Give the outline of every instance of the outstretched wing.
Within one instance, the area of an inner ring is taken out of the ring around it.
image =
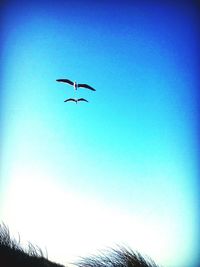
[[[83,98],[80,98],[76,101],[82,101],[89,102],[89,101]]]
[[[58,79],[55,81],[67,83],[71,85],[75,85],[74,84],[71,80],[67,79]]]
[[[91,90],[96,91],[94,88],[86,84],[78,84],[78,87],[83,87]]]
[[[72,101],[76,102],[76,100],[72,98],[70,98],[63,101],[65,102]]]

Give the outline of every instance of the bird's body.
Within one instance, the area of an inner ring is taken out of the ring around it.
[[[73,86],[76,91],[79,87],[80,87],[92,90],[92,91],[96,91],[94,88],[87,84],[78,84],[76,81],[74,82],[68,79],[58,79],[55,81],[60,82],[62,82],[67,83]]]
[[[76,104],[78,103],[76,102],[82,101],[89,102],[89,101],[83,98],[73,99],[75,98],[68,98],[70,99],[66,99],[64,102],[72,101],[77,103]]]

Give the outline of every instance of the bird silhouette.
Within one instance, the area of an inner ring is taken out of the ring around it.
[[[76,102],[77,105],[77,102],[82,101],[89,102],[89,101],[83,98],[73,99],[75,98],[70,98],[63,101],[66,102],[71,101]]]
[[[78,84],[76,81],[74,82],[68,79],[59,79],[55,80],[58,82],[62,82],[67,83],[73,86],[76,91],[79,87],[81,87],[92,90],[92,91],[96,91],[94,88],[87,84]]]

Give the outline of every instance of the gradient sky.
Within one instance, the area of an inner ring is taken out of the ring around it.
[[[1,3],[2,30],[1,37],[1,141],[0,220],[7,224],[13,234],[20,233],[22,240],[29,241],[48,250],[49,259],[64,263],[112,245],[123,244],[147,254],[164,267],[196,267],[198,235],[197,197],[198,193],[197,168],[198,145],[197,136],[198,64],[197,60],[198,30],[197,16],[194,5],[154,1],[119,1],[13,1]],[[97,92],[81,89],[75,93],[69,85],[55,82],[59,78],[67,78],[83,83],[87,83],[96,88]],[[90,103],[63,103],[64,99],[75,96],[87,98]]]

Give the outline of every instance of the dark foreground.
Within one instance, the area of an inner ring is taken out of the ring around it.
[[[28,249],[23,249],[20,245],[16,240],[11,238],[8,229],[3,225],[2,227],[0,224],[0,267],[65,267],[57,263],[52,262],[45,258],[41,250],[33,245],[29,244]],[[111,250],[106,253],[102,253],[101,255],[83,258],[78,262],[73,264],[76,267],[159,267],[151,259],[144,257],[140,254],[132,251],[131,249],[127,249],[123,247],[118,248],[120,249],[115,249]]]

